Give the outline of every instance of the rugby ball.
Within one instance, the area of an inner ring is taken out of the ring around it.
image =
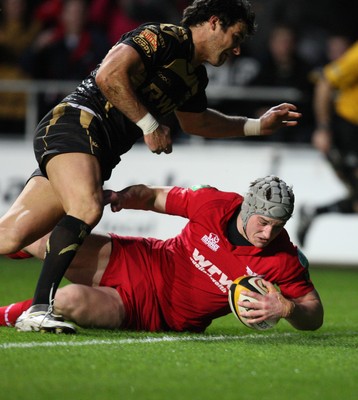
[[[249,310],[251,302],[256,302],[257,300],[253,298],[246,295],[242,294],[242,291],[250,291],[265,295],[269,292],[268,291],[261,278],[253,276],[241,276],[233,281],[230,287],[228,296],[230,307],[234,315],[246,326],[253,329],[260,330],[265,330],[273,328],[277,324],[278,320],[266,320],[258,323],[250,324],[247,322],[247,318],[241,316],[241,312]],[[247,307],[242,307],[238,305],[238,301],[242,301],[247,303]]]

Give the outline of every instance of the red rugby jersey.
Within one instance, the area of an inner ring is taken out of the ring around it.
[[[230,312],[228,301],[228,290],[232,280],[242,275],[258,275],[271,282],[277,284],[285,297],[292,298],[303,296],[315,288],[309,278],[307,261],[302,253],[291,243],[286,230],[282,230],[279,236],[264,249],[260,249],[253,246],[234,246],[228,240],[226,235],[227,225],[230,218],[242,203],[243,197],[235,193],[223,192],[211,187],[187,188],[174,187],[168,194],[166,209],[168,214],[181,216],[190,219],[180,234],[174,238],[163,241],[153,241],[152,258],[156,265],[152,270],[154,281],[164,317],[171,328],[181,330],[203,330],[211,323],[212,319],[222,316]]]

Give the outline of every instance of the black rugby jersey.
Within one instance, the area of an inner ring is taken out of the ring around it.
[[[146,76],[133,76],[132,80],[142,101],[156,117],[168,115],[176,109],[191,112],[203,112],[207,106],[207,100],[205,91],[208,81],[205,66],[194,68],[191,63],[194,51],[191,33],[189,29],[169,24],[144,24],[134,31],[122,37],[122,42],[135,48],[140,54],[146,70]]]
[[[193,112],[203,112],[207,106],[207,100],[205,91],[208,81],[206,70],[204,66],[194,68],[191,63],[194,47],[192,40],[191,31],[187,28],[170,24],[147,23],[140,26],[134,30],[123,35],[118,43],[124,43],[131,46],[137,50],[145,66],[146,74],[139,76],[132,76],[132,81],[137,95],[150,112],[159,120],[175,110]],[[93,110],[101,119],[107,132],[110,136],[115,135],[125,136],[135,141],[142,136],[142,132],[135,124],[130,121],[118,110],[112,106],[101,92],[94,80],[99,66],[77,88],[74,92],[67,96],[63,101],[79,104]]]

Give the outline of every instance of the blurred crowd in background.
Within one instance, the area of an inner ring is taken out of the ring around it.
[[[0,80],[67,80],[79,82],[89,74],[102,59],[111,46],[115,44],[122,34],[144,22],[153,21],[179,23],[183,9],[191,2],[184,0],[0,0]],[[207,67],[211,85],[222,87],[265,87],[269,88],[288,87],[296,89],[300,95],[296,103],[305,116],[299,126],[287,132],[283,129],[273,136],[251,139],[301,143],[310,143],[314,122],[311,102],[315,80],[320,70],[326,63],[339,57],[358,37],[358,26],[356,19],[358,12],[358,3],[350,0],[250,0],[255,10],[258,27],[256,34],[243,45],[240,57],[233,58],[220,68]],[[1,91],[0,96],[0,134],[20,135],[24,133],[24,123],[26,112],[26,95],[22,93]],[[216,99],[215,107],[229,113],[254,117],[278,102],[266,96],[261,99]],[[38,98],[40,118],[67,93],[42,93]],[[173,122],[172,128],[175,140],[185,140],[185,136]]]

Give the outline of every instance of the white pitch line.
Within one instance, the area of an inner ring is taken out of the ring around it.
[[[239,340],[262,337],[262,335],[254,334],[249,335],[237,336],[236,335],[228,336],[223,335],[215,336],[189,336],[179,337],[165,336],[157,338],[153,337],[120,339],[115,340],[111,339],[107,340],[97,340],[97,339],[82,341],[75,341],[33,342],[11,343],[6,343],[0,344],[0,349],[21,348],[47,347],[66,346],[76,347],[98,345],[118,345],[129,344],[152,343],[171,342],[210,341]],[[277,336],[275,335],[270,335],[270,337]],[[282,334],[278,335],[282,337]]]
[[[4,343],[0,345],[0,350],[19,348],[59,347],[75,347],[99,345],[117,345],[150,343],[175,342],[192,342],[227,341],[251,339],[259,339],[264,337],[276,339],[284,337],[300,337],[300,332],[285,332],[287,333],[262,334],[234,335],[213,335],[172,337],[174,336],[153,337],[118,339],[99,340],[97,339],[82,341],[59,341],[37,342]],[[337,335],[337,333],[329,332],[313,334],[315,335],[324,337]],[[345,335],[350,336],[357,336],[358,332],[354,331],[344,332]]]

